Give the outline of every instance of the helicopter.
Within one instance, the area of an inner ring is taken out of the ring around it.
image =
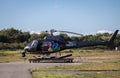
[[[26,46],[25,47],[22,53],[22,57],[23,57],[27,56],[25,55],[27,52],[31,54],[41,54],[50,55],[52,53],[56,53],[66,49],[80,48],[85,47],[91,46],[102,45],[106,46],[111,49],[115,48],[114,47],[114,41],[117,34],[119,30],[116,30],[112,35],[108,41],[102,41],[104,40],[100,41],[84,42],[73,41],[67,40],[62,36],[58,35],[54,36],[53,33],[56,32],[62,32],[74,34],[82,36],[82,34],[74,33],[75,32],[63,31],[58,31],[53,29],[51,30],[50,31],[50,35],[47,36],[43,39],[39,38],[32,41]],[[46,32],[48,32],[47,30]]]

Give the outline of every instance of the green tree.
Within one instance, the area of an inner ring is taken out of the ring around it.
[[[13,29],[15,28],[12,28],[8,29],[4,29],[0,31],[0,42],[12,43],[17,42],[22,42],[29,41],[27,40],[31,37],[30,36],[29,32],[22,32],[21,30]]]
[[[44,38],[44,37],[49,35],[49,33],[47,32],[41,32],[39,35],[40,38]]]

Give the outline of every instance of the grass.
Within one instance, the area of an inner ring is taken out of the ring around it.
[[[64,65],[51,67],[41,68],[32,68],[29,70],[32,74],[32,78],[120,78],[120,51],[109,51],[97,50],[99,51],[95,50],[84,50],[74,49],[73,56],[75,58],[77,57],[75,56],[80,56],[82,60],[82,62],[85,64],[77,65]],[[53,73],[51,72],[71,72],[69,71],[73,72],[86,71],[118,71],[117,73],[113,73],[109,74],[98,72],[90,74],[89,73],[85,73],[79,74],[80,73],[75,74],[77,73],[71,74],[73,73],[69,74]],[[62,53],[67,53],[68,51],[66,50]],[[40,73],[43,72],[45,73]],[[47,73],[50,72],[52,73]]]
[[[21,54],[22,50],[0,50],[0,63],[4,63],[13,62],[23,62],[24,60],[24,59]],[[26,57],[24,57],[28,59],[31,58],[32,56],[36,56],[33,54],[26,54]]]
[[[119,62],[107,63],[90,63],[78,65],[64,65],[51,67],[43,68],[32,68],[31,67],[30,72],[34,72],[47,71],[65,71],[63,70],[68,71],[76,71],[87,70],[85,71],[94,70],[103,70],[107,71],[120,70],[120,62],[118,61]]]
[[[101,50],[89,50],[81,49],[83,50],[79,49],[72,49],[73,53],[72,51],[73,56],[72,56],[76,61],[77,57],[81,56],[79,57],[81,58],[80,61],[82,60],[82,62],[106,62],[111,61],[109,62],[113,61],[117,61],[115,60],[119,61],[120,59],[119,55],[120,57],[120,51],[115,51]],[[7,50],[0,50],[0,62],[12,62],[17,61],[21,61],[24,59],[21,57],[21,53],[19,53],[23,50],[17,50],[13,51]],[[37,56],[39,55],[27,54],[26,55],[27,60],[28,59],[34,57],[32,56]],[[62,55],[70,52],[68,51],[70,50],[65,50],[61,52],[62,54]],[[56,56],[56,54],[55,52],[54,54],[51,55]],[[59,56],[59,52],[57,55],[58,56]],[[40,54],[39,56],[41,56]]]
[[[120,74],[119,73],[113,74],[103,74],[105,73],[99,74],[42,74],[34,73],[32,76],[32,78],[120,78]]]
[[[32,68],[28,70],[31,72],[32,76],[32,78],[119,78],[120,76],[120,61],[113,61],[115,62],[111,61],[113,62],[99,63],[89,63],[78,65],[63,65],[51,67],[41,68]],[[70,73],[70,72],[80,72],[82,71],[94,71],[97,73]],[[117,73],[106,73],[101,71],[106,71],[108,72],[113,71],[117,71]],[[63,75],[62,73],[61,75],[61,72],[64,73]],[[64,72],[69,72],[69,73],[66,73],[65,73]]]
[[[73,53],[72,51],[73,56],[72,57],[76,59],[76,57],[80,56],[82,60],[82,62],[85,64],[77,65],[66,65],[68,66],[64,65],[51,67],[43,68],[32,68],[29,70],[32,74],[32,77],[35,78],[119,78],[120,76],[120,72],[112,74],[100,73],[100,72],[89,74],[90,73],[76,74],[77,73],[71,74],[73,73],[69,74],[53,73],[46,73],[47,72],[60,72],[64,71],[66,72],[73,71],[71,72],[78,71],[78,72],[84,70],[89,71],[94,70],[92,71],[97,70],[104,70],[111,71],[116,70],[120,71],[120,51],[112,51],[104,50],[106,51],[102,50],[87,50],[73,49]],[[11,51],[7,50],[0,50],[0,63],[9,62],[18,62],[23,61],[23,58],[21,57],[21,53],[20,53],[22,50]],[[28,59],[36,55],[31,54],[27,54],[26,57]],[[62,50],[62,54],[70,52],[68,50],[64,50],[63,52]],[[40,73],[43,71],[46,72],[44,73]],[[57,54],[53,54],[51,55],[55,55]]]
[[[116,51],[112,50],[114,51],[110,50],[87,50],[83,49],[85,50],[77,49],[72,49],[72,51],[73,57],[80,56],[94,56],[98,55],[96,56],[106,55],[119,54],[120,54],[120,51]],[[67,53],[69,53],[69,49],[67,50],[65,50],[61,52],[62,54]]]
[[[51,67],[41,68],[32,68],[29,70],[32,74],[32,78],[119,78],[120,76],[120,62],[112,62],[110,63],[93,63],[78,65],[64,65]],[[78,71],[76,72],[87,71],[94,71],[95,69],[96,73],[65,73],[64,72],[74,72]],[[101,71],[108,71],[108,72],[111,71],[115,71],[115,70],[119,72],[115,73],[108,73],[102,72]],[[64,73],[64,74],[60,74],[62,73],[61,72],[63,73]],[[101,70],[100,72],[99,69],[100,70]],[[99,71],[98,73],[97,71],[98,71]]]
[[[19,54],[21,51],[22,50],[9,51],[11,50],[0,50],[0,56],[6,56]]]
[[[23,60],[23,58],[21,56],[21,51],[23,50],[14,50],[16,51],[8,50],[0,50],[0,63],[14,62],[18,62]]]

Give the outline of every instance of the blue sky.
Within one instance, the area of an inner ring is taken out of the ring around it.
[[[95,33],[100,30],[106,30],[113,31],[117,29],[120,29],[120,0],[0,0],[0,29],[9,28],[13,27],[19,29],[23,31],[27,31],[34,32],[32,31],[38,32],[46,30],[54,29],[59,30],[64,30],[71,31],[84,34],[89,33]]]

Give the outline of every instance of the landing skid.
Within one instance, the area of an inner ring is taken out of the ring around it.
[[[29,59],[29,62],[32,63],[72,63],[73,62],[73,58],[66,58],[72,56],[72,54],[65,54],[67,55],[63,55],[59,57],[52,57],[48,58],[44,57],[40,58],[40,57],[32,59]]]
[[[72,63],[73,62],[73,58],[69,58],[59,59],[55,59],[57,58],[53,59],[42,58],[38,58],[36,59],[29,59],[29,62],[32,63]]]

